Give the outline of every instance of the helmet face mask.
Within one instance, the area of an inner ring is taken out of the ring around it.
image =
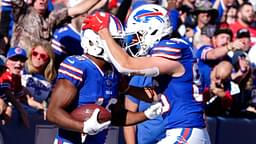
[[[121,46],[122,48],[126,46],[126,44],[124,38],[114,38],[115,42]]]
[[[86,30],[82,30],[80,35],[81,39],[81,45],[84,50],[84,53],[86,53],[95,57],[101,58],[108,62],[111,62],[106,51],[106,49],[105,45],[103,41],[97,33],[90,29],[84,29]],[[123,27],[119,19],[112,15],[110,17],[109,26],[109,30],[111,34],[113,39],[121,46],[124,46],[124,37],[125,35]]]
[[[134,33],[132,34],[127,34],[126,37],[126,45],[125,49],[128,53],[130,55],[134,57],[138,57],[138,55],[139,57],[138,52],[141,46],[140,43],[141,45],[141,37],[139,33]]]
[[[139,45],[139,49],[137,54],[133,54],[131,55],[138,56],[145,55],[147,54],[150,47],[157,43],[164,37],[171,34],[172,30],[167,10],[164,8],[158,5],[154,4],[145,4],[133,10],[129,16],[127,21],[126,28],[126,34],[129,35],[133,35],[132,37],[136,36],[138,40],[137,41]],[[125,48],[129,51],[132,51],[128,49],[130,49],[134,43],[130,44],[128,40],[128,46]]]

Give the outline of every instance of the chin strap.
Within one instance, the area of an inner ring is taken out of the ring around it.
[[[121,66],[118,62],[113,56],[110,51],[108,46],[105,40],[102,40],[102,42],[104,46],[109,58],[111,62],[115,67],[118,71],[119,72],[126,75],[139,75],[150,76],[154,77],[158,76],[160,72],[159,73],[159,68],[157,67],[147,68],[140,70],[129,69]]]

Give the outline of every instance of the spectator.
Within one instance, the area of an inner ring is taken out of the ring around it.
[[[232,5],[235,5],[236,4],[236,0],[211,0],[211,1],[213,4],[213,8],[218,10],[218,16],[216,22],[219,23],[223,22],[223,18],[224,16],[227,12],[228,7]]]
[[[80,31],[82,23],[83,18],[85,14],[81,14],[83,15],[72,18],[71,22],[68,23],[62,27],[59,28],[55,30],[52,40],[51,39],[53,49],[55,54],[55,64],[58,69],[60,63],[68,56],[73,55],[82,55],[83,53],[83,49],[81,46],[80,41],[81,43],[80,35]],[[81,2],[83,0],[68,0],[67,5],[69,7],[73,7]]]
[[[209,87],[205,88],[204,91],[204,99],[206,102],[206,115],[211,116],[218,116],[222,115],[222,116],[226,115],[227,110],[231,107],[232,102],[230,82],[230,78],[232,70],[232,66],[230,62],[226,61],[221,61],[220,63],[215,66],[214,67],[211,72],[210,77],[210,83]]]
[[[15,98],[15,100],[14,101],[14,97],[11,102],[13,102],[21,116],[23,124],[27,127],[29,127],[29,123],[28,120],[27,115],[23,109],[18,102],[16,103],[15,103],[17,98],[18,99],[25,95],[26,94],[26,90],[22,87],[21,82],[21,71],[23,70],[25,63],[25,62],[27,59],[25,50],[21,48],[10,48],[8,52],[7,53],[6,68],[7,66],[6,72],[2,74],[1,78],[1,82],[3,82],[8,83],[10,91],[14,94]]]
[[[27,95],[27,99],[26,104],[27,102],[30,107],[24,105],[27,109],[30,112],[35,114],[38,110],[43,111],[45,115],[46,113],[46,102],[49,97],[50,93],[52,89],[52,86],[56,76],[56,71],[54,65],[54,53],[53,53],[51,45],[49,43],[41,42],[40,43],[36,43],[32,44],[33,48],[28,50],[28,61],[27,59],[25,70],[23,71],[22,78],[22,85],[28,89],[31,95]],[[46,117],[46,115],[43,116]]]
[[[5,41],[6,45],[10,46],[10,42],[12,35],[13,31],[13,27],[14,23],[12,12],[13,11],[13,7],[11,1],[12,0],[0,0],[2,1],[1,10],[0,27],[0,35],[3,35],[3,37]],[[32,3],[32,0],[22,0],[25,2],[29,5]],[[51,0],[48,1],[48,6],[49,10],[53,10],[51,9],[50,8],[51,4]],[[7,52],[7,51],[8,50],[4,51]],[[6,54],[5,52],[4,54]]]
[[[254,17],[254,11],[251,3],[246,2],[241,5],[240,6],[238,10],[238,18],[236,22],[230,25],[230,29],[231,29],[233,33],[233,37],[236,38],[237,31],[243,28],[249,29],[251,38],[253,44],[256,43],[256,30],[250,25],[253,23]]]
[[[233,97],[233,104],[231,110],[230,109],[231,116],[249,116],[245,114],[246,110],[250,105],[252,98],[250,94],[250,91],[251,93],[253,83],[251,75],[251,69],[249,61],[248,56],[245,51],[236,51],[233,56],[232,58],[233,68],[234,66],[234,71],[232,74],[232,79],[237,85],[237,89],[238,93],[236,93]]]
[[[234,50],[239,49],[244,45],[238,39],[237,41],[231,43],[232,35],[232,31],[229,29],[223,29],[213,30],[216,29],[210,30],[214,27],[211,28],[208,26],[203,28],[202,35],[201,44],[199,44],[199,48],[197,52],[196,53],[196,57],[198,58],[199,62],[199,70],[201,74],[202,82],[203,87],[209,87],[210,81],[209,75],[213,67],[222,60],[226,58],[229,51],[233,51]]]
[[[51,12],[48,11],[48,0],[43,1],[37,0],[32,1],[31,5],[27,5],[23,0],[12,0],[14,21],[15,23],[14,30],[11,42],[11,46],[18,46],[24,48],[31,48],[31,42],[46,41],[50,42],[52,36],[52,32],[56,29],[56,27],[70,20],[70,18],[87,12],[93,7],[97,4],[98,7],[101,7],[106,1],[92,0],[86,0],[74,7],[70,8],[64,8],[59,10],[55,10]]]
[[[242,48],[241,50],[247,53],[248,53],[250,49],[252,44],[251,41],[250,31],[248,29],[244,28],[245,29],[240,29],[238,30],[236,35],[236,39],[238,39],[243,42],[244,46],[245,47],[240,47]]]
[[[21,81],[21,72],[23,71],[25,64],[26,59],[27,61],[26,51],[21,48],[10,48],[7,54],[7,58],[6,65],[8,67],[8,71],[12,74],[13,81],[16,81],[14,82],[12,87],[15,92],[20,92],[22,90]]]
[[[3,81],[2,75],[5,73],[6,69],[5,63],[5,59],[4,56],[0,55],[0,118],[1,122],[0,125],[4,125],[11,117],[12,113],[12,107],[7,103],[8,97],[8,95],[7,90],[10,89],[10,84],[5,81]],[[4,144],[4,139],[2,135],[2,132],[0,132],[0,143]]]
[[[225,21],[228,25],[231,24],[235,23],[237,19],[237,14],[238,8],[236,6],[232,5],[233,6],[228,7],[225,19]]]
[[[9,44],[11,36],[12,36],[13,21],[11,13],[12,13],[12,6],[10,0],[1,0],[1,8],[0,17],[1,15],[0,20],[0,35],[2,35],[4,40],[5,40],[6,45],[7,44]],[[6,51],[7,53],[7,50]]]
[[[188,33],[190,33],[188,37],[187,33],[189,29],[189,32],[192,28],[193,31],[196,25],[196,21],[193,14],[191,13],[192,9],[191,9],[187,6],[184,5],[177,9],[179,10],[178,14],[179,13],[178,17],[179,15],[180,25],[178,27],[177,31],[178,31],[181,37],[187,40],[191,43],[192,43],[192,38],[194,34],[194,31],[190,32]]]
[[[0,125],[2,125],[6,124],[6,123],[11,117],[12,112],[12,108],[11,107],[9,103],[8,105],[8,98],[7,94],[9,94],[5,91],[10,90],[10,86],[8,82],[4,81],[3,77],[2,77],[6,71],[5,60],[5,59],[2,55],[0,58],[0,117],[1,121]],[[0,141],[2,144],[3,142],[2,135]]]
[[[196,53],[196,56],[199,62],[199,70],[201,77],[201,85],[204,90],[204,97],[208,97],[206,93],[208,91],[212,94],[217,95],[207,102],[210,103],[207,105],[206,112],[209,115],[223,115],[229,106],[230,108],[230,103],[229,99],[223,100],[223,98],[219,98],[218,96],[224,97],[225,92],[230,91],[231,91],[230,86],[230,80],[226,80],[224,85],[219,88],[214,85],[217,78],[215,78],[215,71],[219,69],[226,70],[222,68],[227,68],[227,70],[222,72],[220,75],[222,75],[224,80],[230,78],[229,69],[230,66],[232,71],[231,63],[227,61],[229,61],[228,53],[242,48],[244,45],[239,39],[231,43],[232,35],[232,31],[226,28],[224,29],[211,30],[212,27],[207,26],[203,28],[202,33],[202,43],[205,44],[201,46]],[[221,89],[221,95],[211,89],[216,89],[216,91]],[[227,107],[223,107],[221,103],[228,102]],[[231,96],[230,92],[228,92],[226,98],[230,98]],[[226,60],[225,63],[221,61]],[[213,76],[212,78],[212,74],[214,74]],[[208,76],[211,75],[211,77]]]
[[[246,86],[246,81],[250,80],[248,79],[251,75],[251,69],[249,61],[248,52],[251,47],[250,46],[251,42],[250,39],[250,35],[249,30],[248,30],[244,28],[239,30],[236,35],[238,40],[240,40],[244,45],[239,51],[235,51],[235,53],[230,55],[232,58],[232,63],[234,68],[234,72],[232,74],[232,80],[238,84],[240,85],[240,89],[241,88],[244,90]],[[241,85],[240,84],[240,82],[242,82]]]
[[[210,1],[206,0],[200,0],[195,3],[196,8],[194,12],[193,12],[196,17],[197,25],[195,29],[194,30],[195,32],[199,32],[200,33],[202,28],[207,25],[210,24],[214,24],[214,20],[216,20],[216,18],[218,15],[218,13],[216,9],[212,8],[212,5]]]
[[[251,39],[249,30],[245,28],[244,28],[237,30],[236,39],[243,41],[244,47],[242,47],[240,51],[235,51],[232,57],[232,62],[234,69],[232,75],[232,79],[235,83],[238,86],[236,86],[239,91],[240,92],[233,96],[234,102],[231,110],[231,114],[234,116],[241,115],[246,116],[244,112],[247,112],[246,108],[250,106],[250,102],[252,98],[250,94],[251,91],[253,87],[252,70],[253,70],[250,64],[248,53],[251,47]]]

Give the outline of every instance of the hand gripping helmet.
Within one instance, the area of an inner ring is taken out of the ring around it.
[[[167,10],[159,5],[155,4],[146,4],[141,6],[140,6],[133,10],[129,16],[127,20],[126,27],[126,33],[128,38],[127,43],[129,43],[129,41],[133,41],[133,43],[128,44],[126,48],[127,51],[133,56],[137,56],[146,55],[148,52],[149,48],[153,46],[155,43],[159,42],[162,38],[171,34],[172,32],[172,27],[169,19],[168,12]],[[133,49],[135,45],[137,49],[135,53]]]
[[[105,49],[106,49],[102,39],[101,39],[99,35],[92,30],[90,29],[84,29],[86,30],[82,30],[80,35],[81,39],[81,45],[84,50],[84,53],[86,53],[93,56],[104,59],[105,61],[110,62],[110,60],[107,53]],[[119,43],[123,48],[124,45],[124,40],[125,34],[123,26],[119,19],[113,15],[110,14],[109,26],[109,30],[114,40]],[[106,12],[102,12],[100,13],[104,13]]]

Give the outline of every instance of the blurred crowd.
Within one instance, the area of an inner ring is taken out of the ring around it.
[[[206,104],[206,115],[211,116],[243,117],[250,118],[255,118],[256,114],[256,6],[256,0],[109,0],[103,7],[101,3],[95,5],[89,0],[83,3],[82,0],[1,0],[0,5],[0,71],[0,109],[2,124],[5,124],[11,116],[12,111],[20,111],[25,126],[29,127],[27,115],[37,115],[41,120],[46,120],[46,113],[48,104],[51,99],[50,95],[55,83],[55,79],[57,75],[57,71],[61,63],[67,56],[76,55],[82,55],[84,52],[80,42],[80,32],[84,18],[90,13],[100,8],[101,10],[108,11],[119,18],[125,27],[126,19],[130,12],[141,5],[148,3],[153,3],[158,4],[167,9],[172,27],[172,38],[180,38],[187,42],[193,48],[194,56],[198,61],[204,100]],[[88,11],[88,7],[93,7]]]

